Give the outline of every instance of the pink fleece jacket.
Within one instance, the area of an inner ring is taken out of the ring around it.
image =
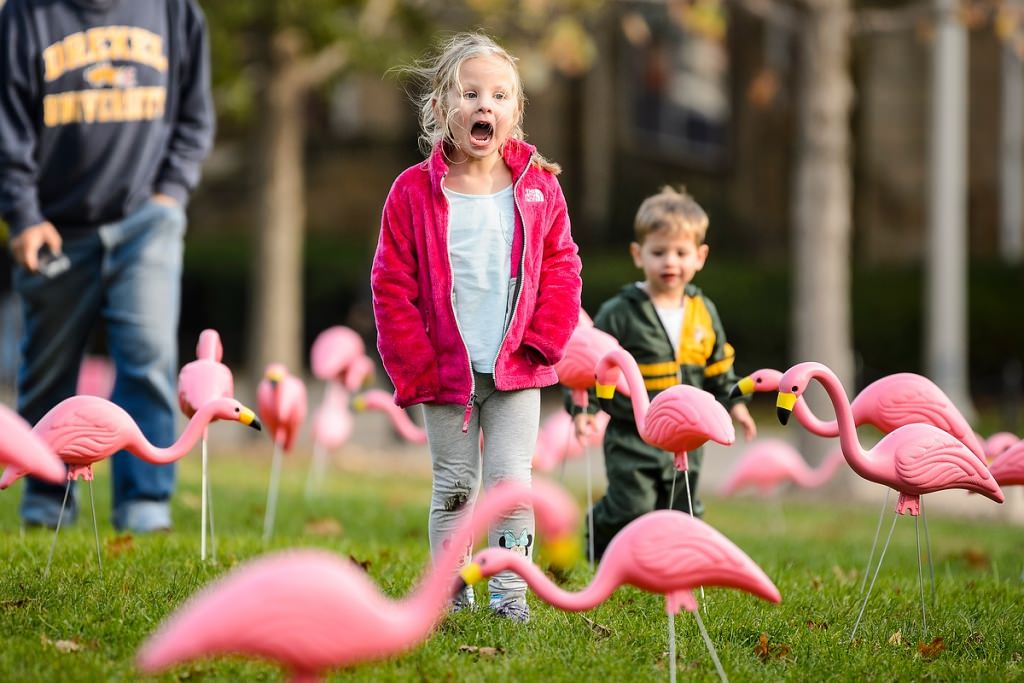
[[[378,335],[377,345],[385,368],[395,387],[395,402],[403,407],[419,403],[468,404],[474,386],[469,355],[455,316],[452,300],[453,279],[448,250],[448,205],[441,184],[449,169],[438,146],[427,160],[404,171],[393,184],[383,210],[381,230],[371,272],[372,299]],[[547,386],[558,382],[553,365],[560,360],[578,317],[581,291],[581,263],[571,233],[565,200],[555,176],[533,162],[534,146],[512,138],[505,143],[502,157],[512,172],[517,229],[512,248],[512,273],[521,279],[514,312],[496,358],[494,376],[497,390],[514,390]]]

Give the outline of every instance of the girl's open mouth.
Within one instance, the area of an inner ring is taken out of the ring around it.
[[[490,142],[493,136],[493,128],[491,124],[483,121],[479,121],[474,123],[470,131],[470,140],[476,145],[484,146]]]

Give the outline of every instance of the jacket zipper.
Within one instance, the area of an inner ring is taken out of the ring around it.
[[[495,384],[497,386],[498,357],[507,338],[508,332],[511,328],[518,309],[518,305],[522,294],[528,231],[526,225],[525,218],[520,207],[517,192],[519,186],[529,169],[533,158],[531,153],[523,172],[513,183],[513,196],[514,206],[519,216],[522,226],[523,240],[521,252],[520,268],[517,279],[516,294],[511,315],[507,326],[504,332],[492,365]]]
[[[475,380],[470,353],[461,328],[455,308],[454,275],[454,269],[450,252],[450,203],[443,190],[443,183],[447,175],[447,171],[441,178],[441,193],[447,208],[447,221],[445,225],[445,250],[448,261],[451,283],[449,301],[456,326],[465,351],[471,384],[471,391],[465,407],[464,418],[461,431],[467,433],[475,399]]]

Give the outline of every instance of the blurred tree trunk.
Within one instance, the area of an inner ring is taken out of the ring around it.
[[[849,119],[853,89],[848,68],[851,20],[849,0],[806,0],[799,37],[801,78],[798,99],[799,129],[797,143],[793,206],[793,348],[796,362],[815,360],[833,369],[850,392],[854,391],[851,321],[850,261],[851,255],[851,178],[849,152]],[[813,459],[822,457],[822,444],[803,438],[802,451]],[[817,413],[826,416],[831,410],[822,399],[825,394],[816,391],[810,403]]]
[[[303,150],[305,131],[304,107],[308,92],[303,80],[296,77],[301,57],[297,36],[286,30],[271,37],[271,60],[262,102],[263,122],[259,143],[260,176],[257,188],[258,203],[256,256],[253,273],[250,317],[252,328],[247,336],[250,346],[250,377],[260,377],[267,363],[282,362],[295,374],[302,370],[302,262],[305,216]]]

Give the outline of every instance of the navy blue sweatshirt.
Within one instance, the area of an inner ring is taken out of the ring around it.
[[[0,212],[13,234],[48,219],[61,231],[95,227],[131,214],[155,193],[168,194],[183,204],[199,180],[201,163],[213,142],[214,116],[210,93],[208,48],[204,17],[193,0],[7,0],[0,9]]]

